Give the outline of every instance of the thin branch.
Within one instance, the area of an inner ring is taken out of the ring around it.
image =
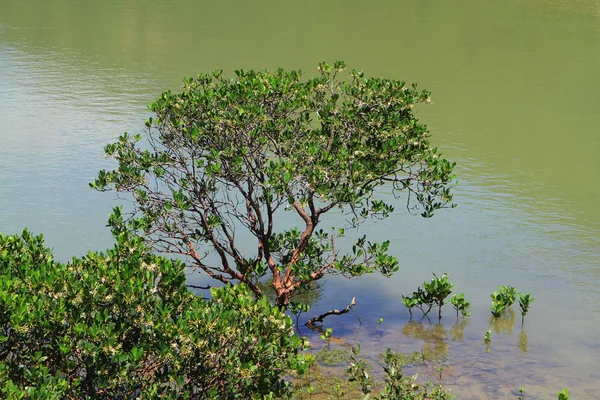
[[[185,285],[190,288],[203,290],[207,290],[211,288],[213,286],[209,285],[204,286],[189,284]]]
[[[330,315],[339,315],[348,313],[356,303],[355,302],[355,297],[353,297],[352,300],[349,305],[345,308],[341,310],[333,309],[326,312],[316,317],[312,318],[306,322],[305,326],[310,327],[315,326],[315,324],[319,322],[323,322],[324,318]]]

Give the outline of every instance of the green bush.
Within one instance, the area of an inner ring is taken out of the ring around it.
[[[149,254],[140,239],[119,235],[117,246],[105,253],[93,253],[65,264],[56,262],[40,236],[34,236],[26,230],[19,236],[0,235],[0,397],[10,399],[33,398],[47,399],[86,398],[254,398],[272,393],[278,396],[287,387],[280,376],[291,367],[302,370],[307,362],[300,353],[301,341],[295,334],[291,319],[263,298],[256,300],[244,285],[212,289],[212,300],[202,300],[187,289],[183,263]]]

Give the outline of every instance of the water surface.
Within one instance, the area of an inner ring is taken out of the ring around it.
[[[432,220],[401,214],[365,229],[376,239],[390,238],[402,269],[391,280],[373,276],[354,281],[330,280],[314,312],[343,305],[356,295],[362,328],[353,313],[327,322],[349,342],[361,341],[369,352],[383,351],[387,346],[411,351],[428,345],[447,353],[454,370],[444,379],[460,398],[505,398],[522,386],[534,398],[548,398],[565,385],[576,398],[595,398],[600,386],[597,370],[600,309],[600,96],[600,5],[599,1],[511,0],[500,3],[473,0],[427,1],[291,1],[287,2],[116,0],[94,3],[71,0],[31,1],[3,0],[0,23],[0,232],[18,232],[24,227],[43,233],[61,260],[111,246],[112,240],[105,226],[108,213],[117,202],[112,194],[99,194],[86,187],[99,169],[113,166],[103,156],[102,147],[124,131],[139,131],[148,115],[144,106],[165,89],[178,89],[181,78],[220,67],[229,72],[237,68],[300,68],[313,75],[318,62],[340,59],[370,75],[384,76],[415,82],[433,92],[434,104],[417,109],[419,117],[432,129],[434,143],[457,163],[456,209],[439,212]],[[472,314],[460,337],[453,338],[454,317],[419,326],[408,322],[408,313],[399,303],[401,293],[409,293],[432,273],[446,272],[472,303]],[[518,315],[511,329],[498,328],[489,353],[484,353],[483,334],[490,326],[487,296],[500,284],[512,284],[536,297],[522,332]]]

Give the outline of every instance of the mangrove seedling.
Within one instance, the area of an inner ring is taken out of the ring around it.
[[[430,282],[423,282],[423,288],[428,295],[434,300],[434,304],[438,306],[438,318],[441,319],[442,317],[442,307],[445,303],[445,299],[451,294],[454,284],[449,281],[447,274],[443,273],[441,277],[437,277],[434,273],[434,276]]]
[[[491,332],[491,329],[485,332],[483,340],[484,338],[485,347],[484,351],[487,353],[488,352],[490,352],[490,344],[492,339],[491,336],[492,330]]]
[[[491,311],[494,317],[498,318],[506,308],[507,310],[515,302],[517,295],[516,288],[511,286],[504,286],[500,285],[498,291],[494,291],[490,296],[492,301]]]
[[[415,299],[416,305],[422,312],[423,316],[427,316],[431,309],[436,303],[434,296],[430,293],[425,291],[422,287],[418,287],[416,292],[413,292],[413,299]],[[423,286],[427,283],[424,282]]]
[[[496,318],[501,316],[503,312],[508,306],[507,298],[501,292],[495,291],[490,295],[492,302],[491,309],[492,315]]]
[[[515,287],[509,286],[504,286],[500,285],[499,287],[499,291],[507,308],[511,307],[513,305],[515,301],[517,296],[517,292]]]
[[[347,374],[349,375],[349,382],[356,382],[360,388],[361,392],[365,395],[365,399],[370,394],[375,383],[371,375],[371,367],[363,358],[359,356],[360,352],[360,343],[359,343],[351,349],[352,353],[350,357],[350,366],[347,370]]]
[[[484,336],[484,343],[487,344],[491,343],[491,335],[492,331],[491,330],[487,330]]]
[[[468,316],[471,314],[467,312],[467,311],[470,305],[470,303],[465,300],[464,297],[464,292],[459,295],[454,294],[450,301],[452,305],[456,311],[457,319],[459,315],[459,311],[461,313],[463,318]]]
[[[420,304],[418,299],[414,297],[406,296],[402,295],[402,300],[403,304],[407,307],[410,315],[411,320],[412,318],[412,308]]]
[[[563,390],[557,393],[558,397],[558,400],[569,400],[569,394],[567,389],[565,387]]]
[[[325,332],[320,336],[322,340],[324,340],[327,344],[327,346],[329,349],[332,338],[332,328],[326,328]]]
[[[402,296],[404,305],[409,309],[410,315],[412,319],[412,308],[416,306],[422,311],[423,316],[427,316],[433,306],[438,306],[438,316],[440,320],[442,316],[442,307],[445,303],[445,299],[451,294],[454,284],[449,281],[447,274],[443,273],[441,277],[434,275],[430,282],[425,282],[417,288],[417,291],[413,292],[412,296]]]
[[[505,309],[505,305],[503,303],[499,302],[492,302],[491,308],[491,312],[492,314],[495,318],[499,318],[502,314]]]
[[[526,315],[529,309],[530,304],[534,301],[534,299],[529,293],[523,294],[519,293],[519,305],[522,317],[522,323],[523,325],[525,315]]]

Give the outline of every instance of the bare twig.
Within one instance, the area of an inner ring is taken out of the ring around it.
[[[352,300],[348,306],[341,310],[333,309],[326,312],[316,317],[311,318],[311,319],[306,322],[305,326],[310,327],[315,326],[316,323],[323,322],[324,318],[330,315],[339,315],[348,313],[356,303],[355,302],[355,297],[353,297]]]
[[[213,286],[208,285],[204,286],[195,285],[191,284],[187,284],[187,287],[195,289],[206,290],[210,289]]]

